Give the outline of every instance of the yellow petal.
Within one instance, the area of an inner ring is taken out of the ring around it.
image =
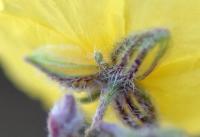
[[[104,57],[108,62],[110,58],[110,53],[113,47],[113,41],[118,41],[124,34],[124,0],[100,0],[102,1],[91,0],[83,1],[79,0],[75,1],[57,0],[58,1],[51,0],[47,1],[43,0],[26,1],[26,0],[3,0],[3,9],[0,14],[0,51],[2,62],[6,72],[17,84],[21,88],[30,95],[42,100],[49,105],[60,96],[58,86],[49,81],[45,76],[35,71],[36,69],[24,62],[24,57],[38,47],[50,44],[51,45],[77,45],[86,56],[91,60],[93,60],[93,53],[98,50],[99,51],[105,53]],[[94,104],[84,106],[89,112],[87,113],[91,114],[95,112]],[[73,55],[74,51],[70,54]],[[78,54],[74,54],[75,57]]]
[[[4,14],[0,12],[0,40],[1,44],[0,46],[6,55],[7,48],[20,50],[29,49],[30,51],[36,48],[49,44],[60,44],[69,43],[62,34],[55,31],[45,26],[31,20],[21,18],[6,14]]]
[[[2,14],[0,12],[0,50],[1,62],[7,74],[12,78],[15,83],[27,93],[37,99],[44,100],[45,105],[49,105],[53,103],[61,94],[60,94],[58,86],[47,79],[45,75],[40,74],[34,67],[26,63],[24,59],[27,54],[31,53],[33,49],[37,48],[45,44],[45,45],[51,43],[56,45],[58,44],[62,44],[66,41],[64,37],[60,34],[50,29],[29,20],[20,19],[13,16]],[[52,87],[50,85],[51,83]]]
[[[148,78],[143,81],[144,86],[151,94],[155,104],[159,112],[160,119],[162,120],[163,124],[172,124],[178,127],[184,128],[191,132],[198,132],[200,131],[199,127],[200,117],[199,118],[200,113],[199,109],[200,103],[199,99],[200,95],[200,86],[199,88],[200,82],[199,83],[200,75],[200,55],[193,55],[193,56],[178,60],[174,62],[167,64],[162,67],[156,69]]]
[[[4,12],[10,14],[30,19],[36,21],[57,31],[63,34],[69,40],[73,41],[77,45],[82,46],[83,50],[87,51],[91,53],[95,50],[98,50],[105,53],[109,53],[112,48],[113,41],[117,40],[124,35],[124,1],[122,0],[103,0],[99,1],[95,0],[72,0],[74,1],[66,0],[36,0],[27,2],[27,0],[4,0]]]
[[[4,5],[2,1],[3,0],[0,0],[0,11],[4,10]]]
[[[137,30],[154,27],[164,27],[169,29],[171,33],[170,47],[167,53],[164,57],[159,65],[148,78],[144,80],[143,85],[151,94],[155,100],[155,104],[159,111],[159,115],[163,123],[170,123],[174,124],[179,127],[182,127],[192,132],[200,132],[200,111],[198,108],[200,105],[200,71],[199,67],[200,53],[200,17],[199,19],[200,11],[200,1],[193,0],[189,1],[185,0],[170,0],[166,1],[162,0],[157,0],[145,1],[141,2],[141,0],[127,0],[126,29],[127,32],[131,32]]]
[[[16,87],[21,89],[23,91],[29,96],[32,97],[37,100],[41,101],[41,102],[45,107],[49,106],[48,107],[52,105],[63,93],[59,92],[60,90],[59,86],[54,82],[50,81],[47,77],[40,72],[36,70],[33,66],[29,65],[22,60],[22,56],[17,54],[24,54],[20,52],[19,52],[16,54],[16,51],[13,51],[9,53],[15,56],[3,56],[1,59],[1,64],[5,71],[5,72],[16,86]]]
[[[75,1],[60,0],[54,1],[36,0],[32,1],[22,0],[1,0],[5,3],[0,3],[0,11],[3,11],[3,18],[0,14],[0,55],[6,70],[18,83],[22,87],[39,98],[50,102],[59,96],[57,86],[51,83],[42,75],[37,75],[32,67],[23,62],[23,58],[25,54],[29,53],[36,47],[47,44],[56,45],[62,44],[66,45],[70,44],[79,46],[92,59],[94,50],[102,51],[107,60],[109,60],[109,54],[113,48],[112,44],[119,40],[124,35],[135,31],[155,27],[164,27],[169,29],[171,33],[171,43],[168,52],[164,57],[159,65],[151,75],[141,83],[150,92],[159,111],[159,115],[163,123],[171,123],[188,130],[194,132],[200,131],[199,125],[200,121],[198,106],[200,105],[199,97],[200,85],[199,67],[200,53],[200,40],[199,42],[200,25],[199,10],[200,2],[195,0],[187,1],[189,0],[150,0],[152,1],[130,0],[123,1],[117,0],[103,0],[99,1],[95,0],[73,0]],[[94,103],[86,109],[94,111]],[[109,113],[109,117],[114,115]],[[112,117],[108,120],[113,121]],[[37,83],[32,81],[38,81]]]

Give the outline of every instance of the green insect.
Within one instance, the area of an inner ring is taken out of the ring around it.
[[[63,85],[68,88],[88,91],[91,95],[91,97],[83,98],[79,101],[86,103],[93,101],[99,97],[99,105],[93,118],[91,126],[94,129],[102,120],[107,107],[110,103],[114,107],[122,121],[129,126],[134,128],[138,128],[158,123],[157,122],[157,117],[155,109],[153,104],[150,98],[144,90],[137,85],[138,81],[143,79],[147,77],[152,71],[155,67],[160,59],[164,54],[166,50],[168,44],[169,34],[168,30],[160,28],[157,28],[144,32],[134,34],[127,37],[117,44],[111,56],[112,63],[108,63],[104,61],[103,56],[100,52],[96,52],[94,56],[96,63],[98,64],[99,72],[90,75],[82,76],[71,76],[61,75],[49,69],[43,63],[56,65],[55,62],[53,63],[45,58],[40,58],[39,61],[34,58],[28,58],[27,60],[36,66]],[[150,65],[140,73],[141,67],[145,62],[146,57],[151,54],[153,55],[153,59],[150,61]],[[157,48],[156,53],[152,52]]]

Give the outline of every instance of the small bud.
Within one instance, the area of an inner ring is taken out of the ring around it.
[[[83,116],[79,113],[77,109],[75,100],[73,96],[71,95],[65,95],[61,100],[56,103],[52,109],[49,114],[48,123],[48,125],[49,137],[75,137],[79,136],[79,132],[84,126]]]
[[[69,47],[65,45],[64,46],[58,45],[46,45],[34,50],[25,57],[25,60],[39,69],[43,72],[51,77],[56,76],[60,78],[63,78],[71,76],[81,76],[86,75],[97,72],[97,66],[91,63],[87,63],[91,60],[86,57],[82,56],[82,50],[77,49],[75,46]]]
[[[102,64],[103,60],[103,55],[99,52],[95,52],[95,53],[94,57],[97,64]]]

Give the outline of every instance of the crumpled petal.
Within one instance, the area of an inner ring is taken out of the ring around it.
[[[199,98],[200,98],[200,39],[200,17],[199,19],[200,11],[200,1],[192,0],[193,1],[181,0],[167,0],[169,1],[159,0],[145,1],[141,2],[141,0],[127,0],[126,9],[127,9],[126,20],[126,31],[129,32],[146,28],[157,27],[163,27],[168,28],[171,34],[171,37],[169,46],[170,46],[167,52],[162,59],[160,63],[150,75],[149,77],[142,82],[143,86],[149,91],[154,100],[156,106],[159,111],[160,118],[165,124],[170,123],[175,124],[175,125],[186,129],[193,132],[200,132],[200,112],[199,108],[200,104]]]

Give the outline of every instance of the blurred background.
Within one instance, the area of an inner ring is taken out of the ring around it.
[[[17,89],[15,87],[8,79],[3,72],[3,71],[0,66],[0,93],[1,91],[0,100],[0,137],[43,137],[47,136],[46,133],[46,120],[47,114],[38,100],[33,100],[21,92]]]

